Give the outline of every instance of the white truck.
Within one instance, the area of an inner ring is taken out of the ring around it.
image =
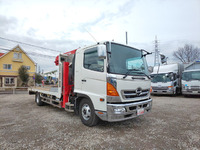
[[[151,86],[152,94],[167,94],[171,95],[180,94],[181,92],[181,74],[183,70],[183,65],[177,64],[167,64],[169,65],[155,66],[152,73],[151,74],[152,79],[151,82]]]
[[[42,87],[35,87],[29,88],[29,94],[35,94],[35,103],[40,106],[47,103],[60,108],[64,108],[66,111],[78,113],[82,122],[82,123],[88,126],[93,126],[98,123],[99,119],[110,122],[127,120],[144,114],[150,111],[152,106],[152,100],[150,97],[150,91],[151,81],[148,72],[146,60],[145,56],[149,53],[144,50],[140,50],[126,45],[107,41],[109,42],[103,42],[90,46],[71,51],[64,54],[60,54],[57,58],[55,62],[59,67],[58,87],[52,87],[48,88]]]
[[[200,95],[200,69],[196,69],[192,70],[185,70],[182,75],[182,94],[186,96],[187,95]]]

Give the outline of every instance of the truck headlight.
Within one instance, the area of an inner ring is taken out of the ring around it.
[[[113,110],[115,114],[121,114],[126,112],[126,108],[122,107],[116,107],[118,108],[114,108]]]
[[[152,106],[152,102],[149,102],[147,105],[147,107],[151,107]]]

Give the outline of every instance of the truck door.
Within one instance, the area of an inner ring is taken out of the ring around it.
[[[93,103],[95,109],[106,111],[106,101],[103,102],[99,100],[102,98],[106,99],[106,59],[100,59],[98,56],[97,47],[94,48],[91,48],[84,51],[83,54],[83,66],[81,76],[82,87],[81,88],[82,92],[89,96]]]

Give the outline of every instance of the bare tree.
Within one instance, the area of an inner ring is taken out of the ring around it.
[[[194,45],[185,44],[185,46],[183,47],[178,48],[178,50],[173,53],[173,56],[177,59],[184,63],[187,63],[192,62],[198,59],[200,59],[200,49],[197,47],[192,46]]]

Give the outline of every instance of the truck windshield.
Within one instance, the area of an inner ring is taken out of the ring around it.
[[[194,80],[200,80],[200,71],[192,71],[190,72],[184,72],[182,76],[182,80],[187,80],[185,81]]]
[[[152,78],[151,82],[155,83],[160,82],[170,82],[171,81],[169,76],[166,76],[166,74],[154,74],[156,75],[151,75]]]
[[[108,52],[108,62],[109,60],[108,67],[108,73],[118,74],[127,75],[139,75],[143,76],[145,75],[149,75],[147,68],[147,65],[145,57],[142,57],[142,51],[137,49],[126,46],[113,43],[111,43],[111,46],[108,42],[107,44],[107,48],[111,51]]]

